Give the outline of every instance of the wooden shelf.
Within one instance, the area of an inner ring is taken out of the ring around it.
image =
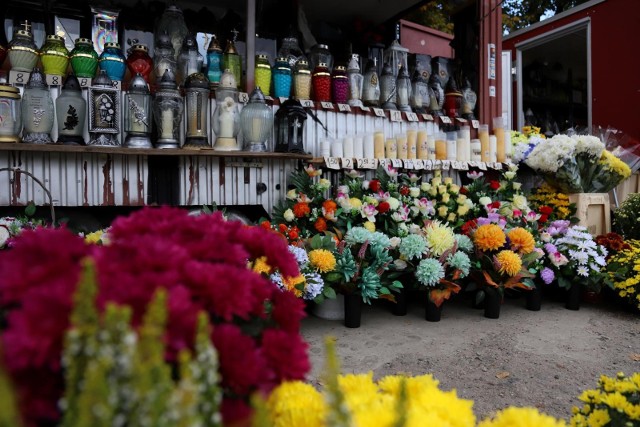
[[[217,157],[283,159],[300,160],[311,160],[314,156],[305,154],[267,152],[225,151],[218,151],[211,149],[194,149],[190,148],[180,149],[154,149],[96,146],[63,145],[53,144],[2,143],[0,143],[0,151],[24,151],[46,153],[85,153],[108,154],[131,155],[158,156],[206,156]]]

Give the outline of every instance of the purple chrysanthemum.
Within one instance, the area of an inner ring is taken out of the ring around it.
[[[553,270],[547,267],[546,267],[541,271],[540,276],[542,280],[543,280],[546,285],[551,284],[555,278],[555,275]]]

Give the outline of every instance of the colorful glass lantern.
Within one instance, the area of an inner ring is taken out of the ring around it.
[[[209,94],[210,94],[208,78],[201,73],[195,73],[188,76],[185,82],[184,87],[186,103],[186,112],[187,130],[185,146],[198,147],[209,147],[208,138]]]
[[[286,58],[289,65],[292,70],[295,69],[297,63],[302,59],[306,60],[304,54],[300,48],[299,41],[295,35],[290,35],[290,36],[283,38],[281,46],[277,53],[277,56]]]
[[[185,37],[188,33],[188,29],[186,25],[182,10],[174,4],[172,4],[165,9],[157,25],[155,33],[155,45],[159,44],[161,36],[166,33],[168,35],[173,48],[174,58],[176,61]]]
[[[74,49],[70,52],[70,60],[73,71],[76,76],[80,78],[91,78],[95,77],[98,66],[99,57],[93,46],[92,41],[87,38],[78,38],[76,40]]]
[[[170,70],[174,76],[177,71],[177,63],[175,59],[175,55],[173,46],[171,42],[171,38],[167,32],[164,32],[158,36],[154,46],[154,55],[153,59],[154,67],[154,73],[156,81],[160,81],[167,69]]]
[[[269,62],[268,56],[264,54],[257,54],[255,62],[255,85],[261,88],[262,93],[265,95],[269,95],[271,91],[271,81],[272,71],[271,66]]]
[[[334,68],[332,73],[331,84],[332,96],[333,102],[342,104],[346,104],[349,98],[349,82],[345,66],[339,65]]]
[[[365,106],[371,106],[376,107],[379,105],[380,95],[380,83],[375,60],[369,60],[365,74],[363,79],[362,100]]]
[[[424,78],[421,71],[416,67],[413,76],[411,84],[412,84],[412,89],[411,93],[410,104],[413,110],[417,113],[426,113],[425,105],[428,106],[430,101],[429,94],[429,90],[427,82]]]
[[[352,106],[362,106],[362,96],[364,76],[361,72],[358,54],[352,54],[347,68],[347,72],[349,84],[349,98],[348,103]]]
[[[40,52],[44,74],[62,76],[66,75],[67,70],[69,63],[69,52],[64,44],[64,40],[62,37],[55,35],[48,35],[45,42]]]
[[[264,95],[259,87],[256,87],[251,94],[249,101],[243,108],[240,117],[240,122],[244,139],[244,147],[245,151],[256,152],[264,152],[268,151],[267,144],[273,128],[274,115],[271,107],[266,104]]]
[[[402,67],[401,66],[396,83],[396,102],[398,110],[406,112],[411,112],[411,108],[409,104],[412,92],[412,88],[411,81],[406,68]]]
[[[141,74],[137,74],[131,81],[125,97],[124,129],[127,135],[123,144],[125,147],[138,148],[153,148],[150,138],[151,128],[151,98],[148,85]]]
[[[182,118],[184,107],[184,101],[177,88],[177,84],[172,70],[167,69],[159,82],[158,89],[155,94],[153,105],[153,113],[158,131],[158,139],[156,144],[156,148],[179,148],[180,142],[180,125]]]
[[[276,59],[275,66],[273,70],[274,97],[282,97],[289,98],[291,95],[291,89],[293,77],[292,76],[292,70],[286,57],[280,57]]]
[[[469,79],[465,79],[465,84],[462,91],[462,100],[461,107],[462,117],[468,120],[475,120],[474,110],[477,102],[477,95],[473,90],[470,83]]]
[[[430,92],[430,98],[429,109],[432,115],[439,116],[445,115],[442,109],[444,104],[444,91],[440,84],[440,81],[436,73],[433,73],[430,78],[429,84]]]
[[[333,69],[333,57],[330,51],[328,46],[325,44],[316,44],[312,49],[309,57],[310,67],[314,69],[323,62],[330,73]]]
[[[297,62],[295,66],[295,70],[293,78],[294,88],[294,98],[298,100],[307,100],[311,98],[312,77],[308,65],[308,61],[302,59]]]
[[[22,128],[21,96],[18,88],[2,84],[0,86],[0,143],[16,143],[20,141],[19,134]]]
[[[235,77],[230,70],[225,70],[221,78],[220,84],[216,91],[216,108],[212,117],[212,129],[216,136],[216,140],[213,149],[220,151],[237,151],[241,149],[236,138],[240,130],[238,104],[238,92]]]
[[[217,37],[214,35],[208,47],[207,54],[207,74],[210,84],[212,88],[216,88],[219,84],[221,78],[222,72],[221,66],[222,64],[222,58],[223,52],[219,44]]]
[[[457,118],[461,115],[459,113],[461,108],[462,100],[462,93],[458,90],[456,82],[454,78],[450,78],[448,82],[447,89],[445,95],[444,107],[446,115],[453,119]]]
[[[14,31],[14,35],[9,45],[8,51],[8,55],[12,70],[23,72],[29,72],[37,65],[38,59],[38,50],[33,39],[33,35],[31,31],[31,25],[26,21],[20,25],[24,28]]]
[[[408,54],[409,50],[400,45],[399,40],[394,40],[390,45],[384,52],[384,61],[385,65],[389,64],[391,68],[392,75],[397,78],[399,72],[402,67],[408,70]]]
[[[304,153],[304,124],[307,117],[307,113],[298,100],[290,99],[282,103],[275,115],[275,136],[276,142],[275,151],[287,153]]]
[[[92,85],[88,91],[88,102],[89,106],[88,117],[88,128],[90,135],[90,140],[88,145],[109,146],[119,146],[118,134],[120,133],[120,119],[121,115],[120,98],[120,91],[112,87],[113,83],[104,70],[100,70],[98,76],[93,80]]]
[[[314,69],[312,77],[313,100],[317,102],[331,102],[331,77],[326,63],[319,63]]]
[[[242,71],[241,58],[237,52],[235,45],[236,40],[238,32],[234,30],[233,33],[233,39],[229,39],[224,53],[223,54],[222,64],[224,70],[231,70],[235,79],[238,90],[241,84],[242,75]]]
[[[148,84],[150,81],[150,75],[153,69],[153,61],[148,52],[148,47],[143,44],[134,44],[131,49],[128,57],[126,61],[127,67],[131,75],[134,76],[140,73]]]
[[[393,74],[392,66],[387,62],[383,67],[383,71],[380,80],[380,103],[383,109],[396,110],[396,78]]]
[[[58,143],[77,145],[85,145],[83,134],[85,126],[87,104],[85,100],[82,96],[80,84],[75,75],[71,74],[66,79],[60,94],[56,100],[56,104],[58,132]]]
[[[123,81],[126,70],[126,61],[120,45],[117,43],[109,42],[105,44],[105,48],[99,58],[99,68],[105,71],[112,81]]]
[[[53,142],[50,136],[51,131],[53,127],[54,107],[52,98],[43,73],[38,68],[34,68],[26,85],[24,91],[21,109],[22,119],[24,124],[24,128],[22,140],[26,143],[45,144],[52,144]]]
[[[184,39],[181,51],[178,57],[178,83],[183,84],[187,77],[192,74],[201,72],[204,61],[204,57],[199,52],[196,37],[189,33]]]

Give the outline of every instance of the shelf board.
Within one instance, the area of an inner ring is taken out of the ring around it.
[[[211,149],[193,149],[189,148],[181,149],[155,149],[95,146],[64,145],[54,144],[1,143],[0,144],[0,151],[24,151],[45,153],[83,153],[155,156],[195,156],[256,158],[279,159],[304,160],[311,160],[314,156],[305,154],[266,152],[226,151],[218,151]]]

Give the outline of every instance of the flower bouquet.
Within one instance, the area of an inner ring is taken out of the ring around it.
[[[619,297],[628,302],[635,310],[640,311],[640,240],[627,240],[622,244],[614,244],[618,249],[608,260],[606,270],[608,281]]]
[[[633,193],[629,195],[625,201],[613,212],[613,225],[615,230],[627,239],[640,239],[640,194]]]
[[[511,141],[513,148],[513,160],[516,164],[524,161],[539,142],[545,139],[545,136],[540,131],[542,130],[538,127],[532,126],[526,126],[522,128],[522,132],[515,131],[511,131]]]
[[[631,171],[627,165],[607,151],[603,142],[597,137],[589,135],[556,135],[551,138],[540,141],[533,149],[525,161],[528,166],[541,173],[545,181],[566,193],[595,193],[608,192],[629,176]]]
[[[552,186],[544,182],[541,186],[536,188],[527,198],[531,208],[541,213],[543,216],[540,221],[542,223],[549,221],[560,220],[570,220],[576,213],[576,204],[570,202],[568,195],[561,192],[557,192]]]
[[[425,211],[421,208],[426,202],[429,209],[427,215],[423,214],[417,217],[418,224],[422,224],[425,220],[429,220],[435,218],[441,222],[446,223],[455,229],[461,226],[465,220],[471,213],[471,209],[474,205],[473,203],[462,190],[450,177],[443,178],[439,175],[439,171],[436,171],[436,175],[427,183],[422,183],[419,188],[420,194],[412,204],[411,211],[423,213]]]

